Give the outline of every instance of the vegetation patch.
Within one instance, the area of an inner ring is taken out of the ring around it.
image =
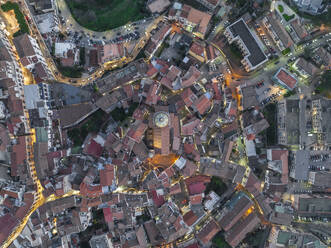
[[[243,57],[241,51],[238,46],[234,43],[231,43],[229,47],[232,54],[237,58],[241,60],[242,58],[243,60]]]
[[[104,114],[103,110],[99,110],[94,113],[81,125],[68,131],[68,135],[74,144],[74,146],[81,146],[83,143],[86,137],[89,133],[93,132],[95,133],[99,131],[105,121],[107,120],[108,116]]]
[[[315,25],[323,25],[321,24],[331,27],[331,8],[328,8],[327,12],[323,13],[324,14],[316,15],[302,14],[303,17],[308,19],[312,20]]]
[[[58,68],[62,75],[67,76],[65,77],[75,78],[79,78],[83,75],[82,74],[83,69],[76,66],[74,67],[69,67],[58,65]]]
[[[118,108],[114,109],[111,113],[112,118],[116,121],[118,122],[122,122],[126,120],[127,118],[132,116],[133,113],[138,106],[138,103],[132,103],[129,107],[127,114],[123,108]]]
[[[248,234],[242,242],[248,245],[248,247],[254,248],[258,248],[261,244],[262,240],[263,242],[264,234],[265,230],[257,229],[259,230],[257,230],[253,232]]]
[[[1,9],[5,12],[7,12],[11,10],[14,10],[15,16],[20,28],[20,30],[15,33],[14,34],[13,36],[15,37],[25,33],[29,34],[29,28],[27,24],[24,16],[22,12],[20,11],[19,6],[17,3],[9,2],[9,1],[2,5],[1,4]]]
[[[263,113],[264,115],[269,124],[269,126],[265,132],[266,138],[266,142],[268,146],[275,145],[277,141],[276,137],[277,133],[277,129],[276,112],[276,106],[275,102],[265,106]]]
[[[218,177],[213,176],[211,179],[211,181],[207,186],[205,192],[205,194],[207,194],[211,191],[213,191],[220,196],[227,190],[227,187],[225,183]]]
[[[278,7],[278,11],[279,9],[280,13],[283,13],[284,12],[284,8],[283,5],[279,4]]]
[[[284,17],[285,21],[289,22],[291,20],[295,17],[295,14],[290,15],[290,16],[286,14],[283,14],[283,19]]]
[[[331,70],[327,70],[322,76],[321,83],[316,87],[315,91],[317,94],[321,94],[329,98],[331,98]]]
[[[194,8],[204,12],[208,11],[208,8],[207,8],[202,4],[198,1],[196,0],[179,0],[178,2],[192,6]]]
[[[81,47],[80,50],[80,63],[81,65],[85,65],[85,61],[86,63],[85,58],[85,47]]]
[[[213,245],[213,247],[222,248],[231,248],[231,246],[225,241],[223,235],[222,237],[221,233],[218,233],[213,239],[212,241]]]
[[[66,0],[68,6],[74,19],[81,25],[91,30],[98,31],[104,31],[116,28],[124,25],[130,22],[138,21],[149,15],[145,6],[145,0]]]
[[[289,47],[285,49],[281,52],[283,53],[281,54],[286,55],[290,53],[291,49]]]
[[[296,91],[294,90],[290,91],[289,89],[284,95],[284,97],[288,97],[292,96],[296,94]]]

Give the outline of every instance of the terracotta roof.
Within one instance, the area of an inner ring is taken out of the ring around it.
[[[4,189],[1,189],[0,194],[0,195],[4,197],[4,195],[7,195],[14,198],[18,199],[18,192]]]
[[[128,98],[134,97],[133,96],[134,92],[132,84],[127,84],[129,85],[125,85],[122,87]]]
[[[285,184],[289,183],[288,182],[288,171],[289,173],[288,164],[288,150],[272,150],[272,160],[278,160],[282,161],[282,171],[281,182]]]
[[[186,88],[181,94],[181,96],[184,102],[187,107],[191,107],[194,102],[196,101],[197,97],[192,91],[190,88]]]
[[[190,121],[186,123],[181,126],[181,134],[185,136],[189,135],[193,135],[194,131],[194,129],[198,127],[201,123],[201,121],[200,120],[196,118],[193,118],[189,120]]]
[[[88,155],[91,155],[95,157],[100,157],[102,153],[103,149],[103,147],[92,138],[91,138],[89,142],[86,144],[87,148],[85,149],[84,147],[84,149]]]
[[[222,228],[226,231],[228,231],[245,213],[253,204],[250,200],[246,195],[242,194],[243,195],[236,195],[236,197],[240,197],[241,198],[232,199],[232,205],[231,207],[225,215],[223,215],[219,222]]]
[[[171,25],[165,24],[153,35],[152,34],[151,40],[156,43],[157,43],[162,40],[167,33],[171,28]]]
[[[213,82],[212,87],[214,91],[214,99],[217,100],[221,100],[223,99],[220,89],[220,87],[218,83],[214,83]]]
[[[209,223],[202,228],[196,236],[202,243],[206,245],[221,229],[220,228],[217,224],[215,220],[212,219]]]
[[[93,186],[92,185],[88,185],[84,182],[80,184],[80,191],[81,195],[91,197],[96,197],[102,195],[102,189],[101,185],[97,185]]]
[[[194,103],[194,105],[197,110],[201,115],[205,113],[206,111],[210,109],[211,105],[212,104],[210,100],[206,95],[205,93],[204,95],[200,96]]]
[[[22,35],[15,37],[13,41],[16,48],[18,54],[20,58],[27,57],[35,55],[35,52],[33,47],[30,41],[29,36],[28,34],[22,34]]]
[[[191,52],[199,56],[204,57],[205,57],[204,51],[205,53],[205,48],[200,44],[196,42],[193,42],[190,48],[190,52]]]
[[[148,105],[155,105],[157,102],[159,97],[158,97],[157,93],[160,85],[157,83],[153,83],[149,89],[149,91],[148,91],[145,103]]]
[[[135,123],[130,129],[128,133],[128,137],[129,137],[135,141],[136,143],[140,143],[144,135],[144,134],[148,127],[148,125],[142,122]]]
[[[162,195],[158,195],[156,191],[157,190],[152,190],[151,192],[153,201],[156,206],[158,207],[162,206],[165,202],[165,200],[163,196]]]
[[[114,183],[113,182],[115,175],[115,169],[114,165],[108,164],[106,164],[104,169],[99,171],[100,175],[100,185],[103,186],[110,186]]]
[[[197,81],[201,74],[201,73],[196,67],[192,65],[186,73],[182,79],[182,83],[181,84],[183,88],[184,88],[188,87],[192,85]]]
[[[211,15],[205,12],[200,11],[189,6],[185,5],[184,4],[183,8],[189,8],[188,16],[187,17],[187,21],[196,24],[198,27],[198,32],[199,32],[204,35],[206,33],[210,19],[211,19]]]
[[[184,222],[189,226],[193,225],[198,219],[198,218],[191,209],[190,211],[186,213],[183,217]]]
[[[190,195],[192,195],[199,194],[204,192],[206,187],[205,185],[210,182],[210,178],[209,176],[199,175],[197,176],[196,176],[185,179],[185,183],[188,189]]]
[[[158,70],[151,64],[149,64],[148,67],[148,71],[146,73],[147,76],[150,77],[151,77],[157,74],[158,72]]]
[[[257,215],[253,212],[245,218],[244,218],[240,221],[236,223],[236,225],[227,232],[225,240],[233,247],[235,247],[245,238],[246,234],[254,230],[257,225],[258,225],[260,221]]]
[[[12,231],[15,226],[19,223],[17,219],[10,214],[8,213],[0,217],[0,244],[1,244],[8,238]]]
[[[169,193],[170,195],[174,195],[182,192],[181,189],[181,187],[179,183],[174,184],[176,185],[171,186]]]
[[[193,175],[196,171],[198,167],[197,166],[195,163],[189,160],[187,160],[184,168],[183,169],[183,176],[185,177],[189,177]]]
[[[108,208],[103,208],[103,212],[104,216],[106,222],[108,223],[113,221],[113,216],[111,210],[111,208],[107,207]]]
[[[291,25],[295,32],[298,36],[301,39],[306,38],[304,37],[308,36],[308,33],[304,26],[299,20],[299,18],[297,18],[291,22]]]
[[[199,248],[201,247],[197,244],[199,243],[194,243],[196,244],[192,244],[184,247],[185,248]]]
[[[89,66],[98,66],[99,62],[98,50],[96,49],[92,49],[91,51],[90,49],[89,56]]]
[[[202,203],[202,199],[203,199],[202,193],[199,194],[193,195],[192,195],[188,198],[190,198],[190,203],[193,205],[200,204]]]

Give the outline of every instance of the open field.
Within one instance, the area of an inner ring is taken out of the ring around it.
[[[69,8],[75,20],[82,26],[95,31],[104,31],[116,28],[117,27],[125,25],[129,22],[133,22],[144,18],[148,16],[148,13],[146,9],[144,0],[66,0]]]

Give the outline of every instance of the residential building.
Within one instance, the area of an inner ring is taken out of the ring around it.
[[[322,47],[318,47],[314,52],[313,56],[312,57],[315,62],[323,68],[328,69],[330,69],[331,67],[331,55],[326,49]]]
[[[273,81],[278,84],[284,88],[289,90],[293,90],[296,86],[298,81],[296,77],[285,69],[284,68],[280,68],[275,74],[272,78]]]
[[[233,247],[237,247],[240,242],[244,239],[247,234],[257,228],[257,227],[260,222],[260,220],[256,213],[252,212],[237,222],[230,230],[226,232],[225,237],[225,239],[230,246]]]
[[[296,230],[292,228],[285,231],[280,228],[281,227],[274,225],[276,226],[273,226],[270,232],[268,240],[270,248],[286,247],[290,246],[303,247],[316,247],[325,248],[328,246],[324,244],[316,237],[316,236],[309,233],[306,233],[299,230]]]
[[[239,110],[243,111],[244,110],[254,107],[259,106],[259,103],[257,99],[257,95],[255,90],[255,86],[254,85],[250,86],[248,86],[245,84],[244,84],[237,87],[237,92],[239,101],[238,106],[239,104]]]
[[[106,234],[101,234],[103,235],[93,236],[89,242],[91,248],[110,248],[114,247],[112,243],[111,238]]]
[[[20,58],[21,64],[33,73],[37,82],[38,83],[50,79],[52,79],[52,75],[50,71],[43,55],[37,42],[34,38],[27,34],[22,34],[22,35],[15,37],[13,40],[17,52]]]
[[[253,204],[251,200],[244,193],[240,192],[235,195],[226,205],[224,209],[222,210],[222,214],[218,221],[223,230],[228,231],[242,218],[248,209],[252,208]]]
[[[311,63],[307,61],[303,58],[298,58],[300,59],[296,60],[293,66],[298,70],[300,74],[304,76],[306,78],[314,76],[318,71],[318,68]]]
[[[207,60],[207,56],[205,46],[202,44],[195,42],[193,42],[190,48],[189,53],[190,55],[194,57],[198,60],[203,63],[204,62]]]
[[[211,219],[208,223],[204,225],[196,235],[198,239],[202,242],[203,245],[207,245],[212,239],[221,229],[218,224],[214,219]]]
[[[209,23],[211,19],[211,15],[205,12],[200,11],[188,5],[175,2],[173,6],[169,12],[168,17],[170,19],[178,20],[179,21],[184,25],[186,30],[202,38],[204,37],[209,27]]]
[[[306,12],[310,14],[315,15],[320,14],[323,9],[323,0],[295,0],[292,2],[298,6],[300,11]]]
[[[241,62],[244,66],[246,71],[251,71],[256,69],[265,63],[268,59],[264,53],[262,47],[262,45],[257,36],[252,33],[245,22],[241,17],[240,19],[228,26],[225,31],[224,34],[227,38],[231,45],[234,41],[238,45],[242,52],[244,57]]]
[[[210,10],[212,11],[217,7],[219,6],[220,1],[218,0],[198,0],[198,1]]]
[[[270,13],[270,14],[263,18],[263,23],[266,28],[269,32],[270,35],[275,43],[281,52],[287,48],[291,47],[293,44],[293,42],[289,35],[286,31],[285,29],[277,18],[275,14],[276,13]]]
[[[301,22],[299,18],[297,18],[290,22],[290,24],[293,30],[292,29],[290,33],[294,41],[297,43],[301,41],[307,37],[309,36],[308,32],[305,28],[303,23]]]

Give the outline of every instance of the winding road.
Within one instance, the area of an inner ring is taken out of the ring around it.
[[[146,44],[150,37],[150,33],[164,17],[160,16],[156,18],[150,22],[146,22],[146,28],[143,36],[139,39],[132,52],[129,56],[109,61],[101,65],[96,71],[89,75],[85,77],[77,78],[64,77],[58,69],[42,36],[38,29],[28,4],[25,0],[23,2],[16,0],[16,2],[20,4],[20,6],[25,14],[29,16],[32,21],[32,24],[28,24],[31,32],[31,36],[37,40],[40,47],[43,55],[53,75],[54,79],[60,82],[71,84],[77,86],[83,86],[91,83],[102,76],[105,71],[114,69],[122,66],[134,60],[140,51]],[[96,37],[102,36],[111,37],[115,35],[116,30],[123,29],[123,27],[113,30],[102,32],[97,32],[88,30],[77,23],[72,17],[70,11],[66,5],[64,0],[57,0],[57,5],[60,10],[62,15],[65,15],[65,18],[69,18],[67,24],[72,28],[74,27],[69,24],[73,24],[76,30],[81,30],[91,35],[96,35]]]

